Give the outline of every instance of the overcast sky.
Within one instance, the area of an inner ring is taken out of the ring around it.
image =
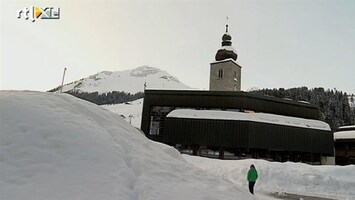
[[[355,1],[299,0],[295,1],[287,0],[219,1],[170,1],[66,0],[19,1],[9,0],[1,0],[1,56],[0,89],[33,90],[45,91],[60,85],[64,66],[68,68],[65,83],[83,78],[101,71],[120,71],[146,65],[157,67],[170,73],[189,86],[208,90],[210,65],[220,45],[225,30],[226,16],[229,17],[229,31],[232,36],[233,47],[238,51],[238,62],[242,67],[242,89],[246,90],[253,87],[266,88],[287,88],[305,86],[311,88],[316,87],[333,88],[355,94]],[[41,7],[50,6],[61,8],[60,20],[38,20],[33,23],[16,17],[17,10],[34,5]]]

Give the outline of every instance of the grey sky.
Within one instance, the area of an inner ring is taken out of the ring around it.
[[[225,30],[226,16],[228,16],[233,45],[238,52],[238,62],[242,67],[242,89],[246,90],[252,87],[267,88],[286,88],[303,86],[312,87],[336,88],[349,93],[355,93],[354,75],[355,67],[355,1],[350,0],[346,1],[286,1],[282,0],[226,1],[122,1],[115,0],[101,1],[64,0],[58,1],[23,1],[1,0],[1,52],[0,89],[22,89],[46,91],[59,85],[64,67],[68,68],[66,82],[70,82],[104,70],[119,71],[146,65],[157,67],[170,73],[191,87],[208,89],[209,79],[209,66],[221,44],[221,38]],[[16,10],[31,6],[59,6],[61,10],[61,20],[38,20],[33,23],[16,17]]]

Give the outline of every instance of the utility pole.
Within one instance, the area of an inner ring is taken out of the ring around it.
[[[68,68],[64,68],[64,70],[62,80],[60,91],[61,94],[62,92],[64,82],[65,74],[65,73],[67,69]]]
[[[133,116],[131,113],[129,116],[130,120],[130,124],[131,124],[131,120]]]

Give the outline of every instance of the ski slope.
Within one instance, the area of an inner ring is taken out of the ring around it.
[[[119,104],[106,105],[102,105],[100,106],[110,111],[119,115],[126,121],[130,123],[131,125],[140,129],[142,112],[143,104],[143,98],[133,101]]]
[[[110,71],[104,71],[65,85],[63,87],[63,92],[70,91],[89,92],[87,93],[97,92],[100,94],[115,91],[122,91],[133,94],[144,91],[144,87],[146,86],[146,89],[192,89],[188,86],[187,86],[181,82],[175,77],[164,71],[154,67],[146,66],[142,66],[131,70],[119,71],[112,72]],[[57,92],[60,88],[55,88]]]

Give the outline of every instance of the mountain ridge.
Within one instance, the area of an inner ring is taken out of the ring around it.
[[[148,89],[192,89],[180,81],[175,77],[171,75],[167,72],[158,68],[149,66],[148,65],[144,65],[130,70],[116,71],[102,71],[97,73],[70,83],[64,85],[62,92],[85,92],[90,93],[97,92],[100,94],[106,93],[114,91],[121,91],[133,94],[144,91],[145,87]],[[49,92],[57,92],[61,89],[58,87],[53,89],[49,90]]]

